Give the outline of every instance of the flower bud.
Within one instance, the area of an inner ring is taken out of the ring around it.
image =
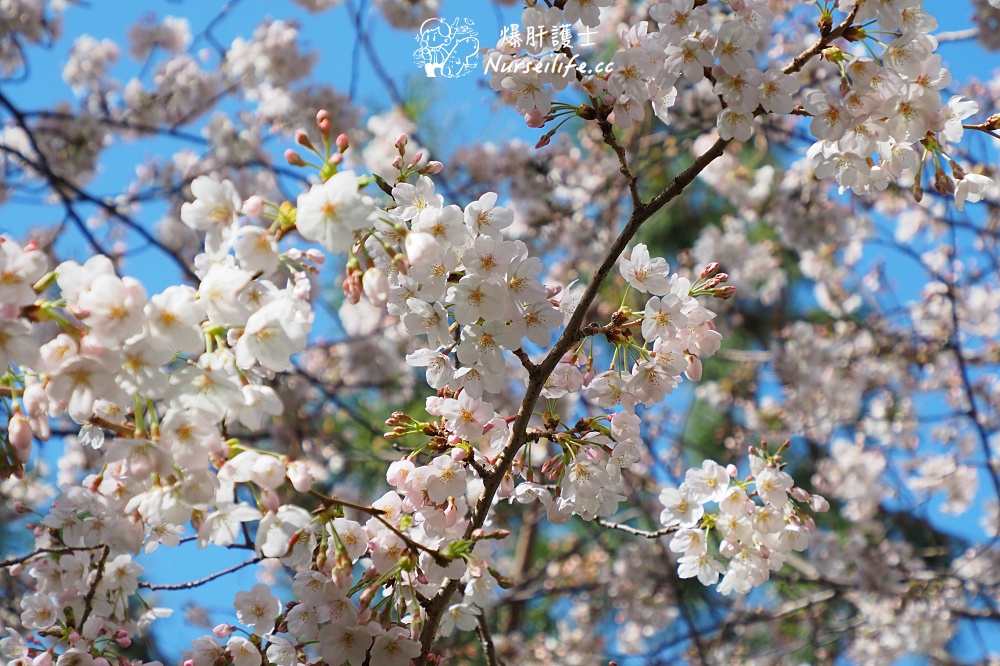
[[[727,285],[725,286],[716,288],[713,292],[713,297],[719,299],[724,300],[728,300],[734,295],[736,291],[736,287],[733,285]]]
[[[339,152],[342,153],[346,151],[350,145],[348,135],[343,133],[336,138],[336,146]]]
[[[258,195],[253,195],[244,202],[242,208],[242,212],[246,215],[253,218],[258,218],[261,214],[263,210],[264,202],[263,198]]]
[[[278,494],[274,491],[263,488],[261,489],[260,500],[262,505],[268,510],[276,513],[281,506],[281,500]]]
[[[514,478],[509,474],[505,474],[501,481],[500,487],[496,496],[501,499],[508,499],[513,495],[514,489]]]
[[[704,268],[699,277],[703,279],[715,274],[719,269],[720,265],[718,261],[710,263]]]
[[[401,133],[397,138],[394,144],[398,151],[401,156],[405,154],[405,147],[408,142],[408,138],[405,133]]]
[[[439,173],[443,170],[444,166],[440,161],[435,161],[431,160],[423,169],[426,174],[434,175]]]
[[[533,107],[524,116],[527,127],[532,128],[541,128],[546,123],[546,115],[541,113],[541,112],[537,107]]]
[[[285,150],[284,157],[287,163],[292,166],[302,167],[307,165],[306,164],[302,157],[294,150],[290,148]]]
[[[364,272],[362,279],[363,291],[373,305],[380,308],[385,305],[389,297],[390,287],[388,279],[384,272],[376,267],[371,267]]]
[[[295,490],[301,493],[307,493],[315,480],[308,466],[303,461],[292,461],[287,467],[287,474],[288,478]]]
[[[225,623],[214,626],[213,633],[217,638],[225,638],[231,635],[237,628]]]
[[[363,292],[362,283],[362,274],[359,272],[351,271],[345,278],[342,286],[345,296],[349,303],[355,305],[360,302],[360,299]]]
[[[318,128],[324,141],[328,141],[330,137],[331,123],[331,117],[329,111],[325,109],[321,109],[317,114],[316,119]]]
[[[810,498],[810,506],[814,512],[819,513],[827,512],[831,508],[827,499],[819,495],[812,495]]]
[[[44,388],[37,380],[27,384],[22,395],[22,403],[26,414],[29,418],[45,412],[48,407],[48,399]]]
[[[788,492],[791,497],[795,500],[799,502],[808,502],[810,498],[809,493],[803,489],[799,487],[791,487]]]
[[[688,360],[689,364],[684,373],[687,378],[692,381],[700,381],[703,373],[703,366],[699,357],[695,355],[688,355]]]
[[[315,150],[315,149],[308,136],[304,130],[299,129],[295,131],[294,138],[296,143],[310,150]]]
[[[398,170],[402,170],[403,161],[402,156],[398,156],[394,158],[392,163],[392,167]]]
[[[33,438],[30,426],[25,418],[20,413],[16,413],[9,419],[8,426],[8,436],[10,444],[19,462],[23,464],[27,463],[32,450],[32,442]]]

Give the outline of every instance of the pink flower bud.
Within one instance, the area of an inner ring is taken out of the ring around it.
[[[408,138],[406,134],[402,132],[397,138],[394,144],[397,149],[402,156],[405,151],[405,147],[408,142]]]
[[[336,146],[339,152],[343,153],[350,147],[349,138],[347,134],[341,133],[336,139]]]
[[[352,272],[345,277],[342,287],[346,298],[351,304],[355,304],[359,303],[363,292],[362,283],[362,275],[358,272]]]
[[[274,491],[266,489],[262,489],[260,499],[262,505],[268,510],[276,513],[281,506],[281,500],[279,495]]]
[[[264,202],[263,198],[258,195],[253,195],[244,202],[242,208],[242,212],[248,216],[254,218],[256,218],[260,216],[263,210]]]
[[[16,412],[9,420],[8,425],[8,433],[9,441],[19,462],[23,464],[27,463],[31,453],[33,436],[30,426],[25,418]]]
[[[295,490],[302,493],[307,493],[314,481],[313,475],[306,464],[300,461],[292,461],[287,467],[287,475]]]
[[[409,165],[410,169],[414,167],[420,162],[424,155],[422,151],[420,151],[413,157]]]
[[[311,248],[305,252],[305,255],[308,260],[317,265],[324,265],[326,258],[325,254],[321,251],[315,248]]]
[[[218,638],[225,638],[231,635],[237,628],[225,623],[223,623],[216,626],[213,630],[213,634]]]
[[[31,417],[46,411],[48,407],[48,399],[45,390],[41,384],[37,382],[31,382],[25,388],[22,397],[22,402],[27,416]]]
[[[452,527],[457,523],[459,516],[459,512],[453,500],[449,500],[448,506],[444,510],[445,523],[446,527]]]
[[[712,262],[707,265],[700,274],[700,278],[705,278],[710,276],[716,273],[720,266],[719,262]]]
[[[513,495],[514,489],[514,478],[509,474],[505,474],[501,481],[500,487],[498,491],[498,497],[501,499],[508,499]]]
[[[75,631],[72,631],[67,638],[68,642],[75,645],[79,641],[81,637],[79,633]]]
[[[398,170],[401,170],[403,162],[403,160],[401,156],[397,156],[393,161],[392,163],[392,167]]]
[[[526,113],[524,117],[527,126],[531,128],[540,128],[545,125],[546,117],[537,107],[534,107]]]
[[[441,162],[432,160],[426,165],[424,169],[425,173],[432,175],[440,173],[443,170],[444,166]]]
[[[808,502],[810,497],[809,493],[803,489],[799,487],[792,487],[788,492],[791,497],[795,500],[799,502]]]
[[[716,288],[713,293],[713,297],[719,299],[723,300],[727,300],[733,296],[736,291],[736,287],[733,285],[727,285],[725,286]]]
[[[703,366],[699,357],[694,355],[689,355],[688,357],[689,364],[684,373],[687,378],[692,381],[700,381],[703,373]]]
[[[321,109],[316,115],[317,126],[324,140],[329,140],[331,125],[331,117],[329,111],[325,109]]]
[[[831,507],[827,499],[819,495],[812,495],[809,500],[810,506],[814,512],[819,513],[827,512]]]
[[[340,165],[343,161],[343,154],[339,153],[334,153],[329,157],[328,162],[330,164],[336,166]]]
[[[728,464],[726,468],[727,475],[731,478],[737,478],[738,474],[738,471],[736,466],[732,464]]]
[[[296,143],[311,150],[314,150],[313,144],[311,142],[308,136],[304,130],[299,129],[295,131],[294,138]]]
[[[287,163],[292,166],[302,167],[307,165],[306,164],[302,157],[294,150],[290,148],[285,150],[284,157]]]

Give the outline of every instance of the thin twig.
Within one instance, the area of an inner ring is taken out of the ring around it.
[[[54,555],[61,555],[84,551],[92,551],[101,548],[101,546],[95,546],[93,547],[74,547],[52,548],[44,548],[38,549],[26,555],[4,561],[0,561],[0,568],[5,568],[23,563],[37,556],[45,554]]]
[[[598,518],[595,522],[604,527],[651,539],[655,539],[675,532],[679,529],[678,526],[670,526],[654,531],[648,531],[622,524],[614,523]]]
[[[481,610],[477,620],[477,634],[480,640],[488,666],[499,666],[496,653],[496,649],[488,626],[488,621],[485,610]]]
[[[148,589],[152,591],[175,590],[191,589],[205,584],[228,574],[235,572],[252,564],[259,563],[262,559],[255,557],[233,566],[227,569],[217,572],[199,580],[177,584],[153,584],[146,582],[140,582],[138,587],[144,589]]]
[[[308,494],[318,499],[326,506],[335,505],[354,509],[373,517],[404,541],[411,550],[421,550],[429,554],[439,565],[446,566],[450,560],[442,555],[439,551],[430,548],[414,540],[389,522],[385,517],[386,513],[384,510],[347,501],[334,497],[328,497],[314,490],[309,490]]]
[[[642,205],[641,199],[638,189],[637,178],[632,172],[629,166],[626,153],[624,148],[618,141],[614,134],[612,124],[608,121],[606,117],[599,117],[597,121],[603,136],[604,142],[613,149],[618,158],[620,166],[620,171],[626,179],[634,208]]]

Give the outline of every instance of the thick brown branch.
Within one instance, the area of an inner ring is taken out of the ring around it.
[[[96,593],[104,574],[106,565],[110,552],[110,547],[106,546],[102,546],[102,553],[96,568],[94,580],[89,589],[85,599],[84,611],[79,622],[79,629],[82,630],[93,609],[93,604]]]

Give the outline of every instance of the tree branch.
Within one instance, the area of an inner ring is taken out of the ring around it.
[[[142,589],[147,589],[153,591],[176,590],[190,589],[198,587],[216,579],[244,568],[247,566],[260,562],[262,558],[255,557],[233,566],[227,569],[217,572],[199,580],[176,584],[153,584],[146,582],[140,582],[138,587]]]

